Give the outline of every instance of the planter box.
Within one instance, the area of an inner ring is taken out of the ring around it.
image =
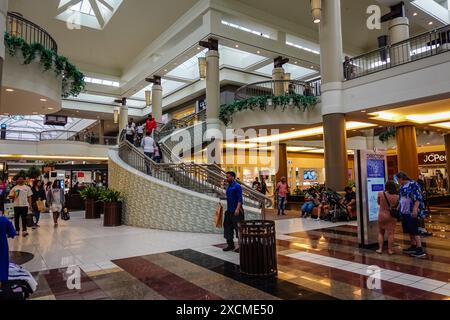
[[[105,203],[104,206],[104,226],[107,227],[116,227],[121,225],[122,223],[122,219],[121,215],[122,211],[122,203],[120,202],[116,202],[114,203]]]
[[[97,219],[97,205],[95,200],[91,199],[86,199],[85,202],[85,219]]]

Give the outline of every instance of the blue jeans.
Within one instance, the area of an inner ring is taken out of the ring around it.
[[[284,212],[285,208],[285,203],[286,197],[282,197],[278,196],[278,208],[279,212],[280,210]]]
[[[145,152],[144,153],[148,158],[153,159],[153,153]],[[151,167],[147,165],[147,174],[151,175]]]
[[[312,202],[306,202],[302,207],[302,209],[301,210],[303,215],[308,215],[308,214],[310,215],[315,207],[315,204]]]
[[[41,213],[37,210],[33,210],[33,214],[35,219],[35,223],[34,224],[35,226],[38,225],[40,218]]]

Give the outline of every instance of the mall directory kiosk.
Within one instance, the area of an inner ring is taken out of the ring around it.
[[[372,248],[378,244],[378,218],[379,208],[377,200],[378,193],[384,190],[388,175],[387,168],[387,156],[385,152],[358,150],[355,155],[355,162],[357,198],[358,234],[359,246],[363,248]]]

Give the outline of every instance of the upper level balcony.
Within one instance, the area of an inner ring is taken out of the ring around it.
[[[56,42],[49,33],[39,26],[16,13],[9,12],[7,16],[6,29],[4,37],[6,49],[2,80],[0,114],[13,114],[17,115],[46,114],[57,112],[61,109],[61,98],[79,94],[84,88],[84,75],[64,57],[58,55],[58,47]]]

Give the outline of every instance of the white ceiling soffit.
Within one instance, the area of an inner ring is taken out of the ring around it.
[[[56,19],[66,22],[69,29],[77,29],[83,26],[90,28],[101,30],[105,27],[119,8],[123,1],[124,0],[60,0],[58,8],[58,14]]]
[[[446,8],[442,5],[447,4],[448,7],[448,4],[444,1],[439,1],[439,3],[435,0],[416,0],[411,2],[412,5],[420,9],[428,14],[432,17],[438,20],[444,24],[449,24],[450,22],[450,14],[449,7]]]

